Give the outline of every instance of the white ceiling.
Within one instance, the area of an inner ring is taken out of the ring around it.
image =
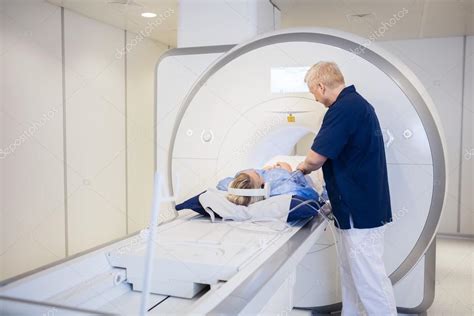
[[[400,12],[407,12],[400,14],[401,18],[389,27],[382,37],[376,36],[378,40],[404,39],[413,38],[458,36],[467,35],[474,35],[474,0],[272,0],[282,11],[282,27],[320,26],[334,28],[354,33],[367,38],[384,25],[390,24],[390,19]]]
[[[393,22],[393,15],[401,12],[397,22],[388,27],[382,36],[375,35],[377,40],[387,40],[432,37],[446,37],[451,36],[474,35],[474,0],[272,0],[281,9],[282,23],[283,28],[290,27],[313,26],[334,28],[354,33],[367,38],[385,24]],[[140,16],[142,12],[154,12],[159,14],[171,9],[173,13],[169,17],[162,19],[162,23],[153,29],[148,37],[176,48],[178,21],[178,0],[46,0],[49,2],[61,6],[89,17],[129,31],[137,32],[144,31],[148,23],[159,18],[147,19]]]
[[[178,0],[46,0],[49,2],[63,7],[102,22],[137,33],[141,32],[145,33],[151,29],[147,26],[149,22],[156,22],[156,26],[153,27],[151,32],[146,34],[152,39],[156,40],[172,47],[176,47],[178,15]],[[144,12],[153,12],[159,15],[161,13],[163,17],[149,18],[143,18],[140,14]],[[169,15],[165,16],[165,12],[174,12]]]

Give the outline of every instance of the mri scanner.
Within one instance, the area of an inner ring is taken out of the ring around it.
[[[340,66],[348,85],[352,84],[376,109],[381,125],[385,142],[394,222],[386,225],[384,264],[394,286],[399,313],[422,313],[431,305],[434,295],[435,237],[446,194],[445,148],[439,121],[430,97],[412,72],[398,60],[366,40],[349,34],[327,29],[293,29],[266,34],[239,45],[171,49],[159,61],[156,68],[156,170],[165,176],[163,195],[169,197],[160,208],[160,224],[155,235],[157,247],[148,309],[150,314],[283,314],[293,307],[328,313],[342,309],[335,244],[327,223],[320,215],[293,223],[290,228],[283,231],[249,223],[212,223],[206,218],[191,211],[175,212],[175,204],[214,186],[218,180],[246,168],[261,168],[265,163],[285,157],[293,164],[302,159],[321,124],[326,109],[307,92],[302,79],[307,68],[321,59],[334,61]],[[2,309],[13,312],[48,312],[54,309],[64,314],[103,313],[138,314],[140,292],[143,288],[144,235],[151,233],[145,230],[140,233],[98,248],[5,284],[0,290]]]

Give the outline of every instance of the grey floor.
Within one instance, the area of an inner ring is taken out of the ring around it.
[[[474,240],[470,239],[458,239],[443,237],[437,237],[436,262],[436,276],[435,297],[434,302],[427,312],[427,315],[444,316],[454,316],[474,315]],[[294,310],[290,314],[290,316],[302,316],[311,315],[310,311]]]

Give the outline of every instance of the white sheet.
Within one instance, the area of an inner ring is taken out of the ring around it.
[[[271,197],[267,199],[253,203],[248,206],[237,205],[226,199],[227,192],[218,190],[210,187],[206,192],[200,195],[199,200],[202,205],[211,216],[211,218],[214,218],[214,212],[226,220],[242,221],[251,220],[260,220],[264,221],[265,219],[278,220],[286,222],[288,216],[291,200],[291,195],[282,195]]]

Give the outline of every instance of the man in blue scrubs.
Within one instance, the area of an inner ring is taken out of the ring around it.
[[[382,133],[374,108],[358,93],[353,85],[346,87],[343,75],[336,64],[332,62],[319,62],[308,70],[305,79],[310,92],[314,95],[316,100],[328,108],[321,127],[305,160],[298,167],[305,175],[322,167],[323,173],[341,241],[339,248],[343,307],[342,315],[359,315],[365,310],[370,315],[397,315],[392,285],[386,273],[383,261],[384,233],[384,225],[392,220],[386,161]]]

